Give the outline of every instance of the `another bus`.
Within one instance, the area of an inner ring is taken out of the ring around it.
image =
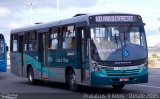
[[[53,22],[39,24],[27,27],[11,30],[11,40],[10,44],[11,48],[11,72],[16,75],[23,77],[27,77],[30,84],[34,84],[41,80],[46,80],[59,82],[63,82],[68,84],[71,90],[75,91],[78,89],[78,85],[96,86],[100,86],[111,85],[116,89],[121,89],[127,84],[148,83],[148,54],[147,45],[144,27],[144,24],[140,15],[132,14],[113,13],[109,14],[83,15],[79,14],[71,18]]]
[[[6,72],[7,68],[7,56],[8,46],[6,46],[6,44],[3,34],[0,34],[0,72]]]

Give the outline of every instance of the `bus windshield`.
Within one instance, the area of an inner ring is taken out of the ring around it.
[[[102,61],[121,61],[123,57],[122,52],[123,48],[128,45],[137,46],[143,48],[141,49],[145,49],[146,47],[146,41],[143,26],[137,26],[130,25],[126,26],[116,26],[98,27],[91,27],[90,31],[91,33],[91,47],[92,59]]]
[[[0,39],[0,59],[3,59],[4,57],[4,40],[2,39]]]

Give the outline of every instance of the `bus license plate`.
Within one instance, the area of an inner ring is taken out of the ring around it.
[[[121,83],[123,81],[124,82],[125,80],[125,82],[130,80],[128,79],[130,78],[120,78]]]

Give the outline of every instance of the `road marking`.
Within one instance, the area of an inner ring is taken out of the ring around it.
[[[147,85],[136,84],[137,86],[148,87],[153,88],[160,89],[160,87]]]

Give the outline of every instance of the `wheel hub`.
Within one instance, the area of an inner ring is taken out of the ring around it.
[[[71,76],[71,84],[72,86],[76,85],[76,75],[74,74],[72,75]]]
[[[32,75],[30,72],[29,76],[29,80],[32,81],[33,80]]]

